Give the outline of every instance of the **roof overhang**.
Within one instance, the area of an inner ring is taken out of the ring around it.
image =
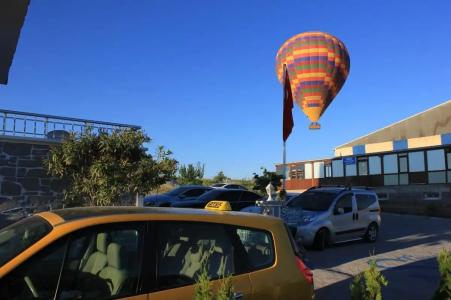
[[[383,128],[336,147],[334,150],[361,145],[378,143],[424,137],[451,133],[451,100],[448,101],[395,123],[389,125]]]
[[[30,0],[1,0],[0,3],[0,84],[7,84],[9,71],[13,60],[21,29],[23,25],[25,17],[26,16]]]

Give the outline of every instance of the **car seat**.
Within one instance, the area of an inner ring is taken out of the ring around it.
[[[107,250],[107,265],[99,272],[99,277],[107,281],[112,295],[116,295],[120,290],[123,284],[127,278],[127,274],[126,270],[122,268],[121,246],[116,243],[109,243]]]
[[[107,263],[107,255],[108,235],[105,233],[98,233],[96,239],[96,251],[91,254],[82,269],[82,272],[90,273],[91,274],[96,275],[104,268]]]
[[[216,240],[215,245],[211,249],[208,259],[208,265],[209,275],[214,277],[218,277],[227,276],[233,273],[233,251],[232,247],[229,243],[220,240]]]
[[[183,260],[183,266],[179,274],[192,278],[194,278],[194,275],[200,271],[204,262],[208,257],[210,248],[208,242],[203,240],[199,240],[198,242],[190,247],[186,253]]]

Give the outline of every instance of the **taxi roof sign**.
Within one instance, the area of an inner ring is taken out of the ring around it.
[[[209,210],[226,211],[230,211],[232,210],[229,202],[227,201],[213,200],[209,202],[208,203],[205,207],[205,209]]]

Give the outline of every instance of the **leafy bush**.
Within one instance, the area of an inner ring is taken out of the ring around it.
[[[232,300],[234,299],[234,295],[232,281],[232,276],[226,276],[228,277],[224,277],[221,279],[221,283],[217,293],[216,300]]]
[[[432,299],[435,300],[447,300],[451,299],[451,251],[446,251],[448,250],[444,249],[439,253],[438,259],[437,257],[439,267],[439,271],[441,278],[439,287],[434,295]]]
[[[209,278],[207,270],[207,265],[205,262],[202,266],[201,271],[196,281],[194,299],[197,300],[213,300],[213,296],[212,285]]]
[[[354,277],[353,281],[350,286],[351,292],[351,300],[382,300],[382,295],[381,290],[382,286],[387,286],[388,282],[378,269],[377,269],[375,261],[371,261],[369,269],[368,269]]]
[[[50,174],[67,182],[67,186],[64,192],[65,206],[103,206],[120,204],[121,196],[128,195],[144,194],[175,177],[177,161],[171,157],[172,153],[162,147],[158,148],[157,153],[153,156],[147,153],[144,144],[150,142],[150,138],[140,130],[118,130],[111,133],[101,132],[97,133],[88,128],[80,134],[72,134],[60,144],[51,147],[48,159],[44,162]]]
[[[220,284],[215,298],[212,289],[212,284],[208,275],[207,266],[208,260],[206,260],[202,265],[201,271],[196,281],[195,291],[194,298],[196,300],[234,300],[234,295],[232,281],[232,276],[226,276],[222,275]]]

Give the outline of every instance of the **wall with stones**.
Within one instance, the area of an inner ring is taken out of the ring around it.
[[[63,196],[64,183],[60,180],[49,176],[43,166],[43,160],[48,157],[49,149],[51,142],[35,140],[0,138],[0,211],[18,207],[32,207],[37,210],[60,207],[62,202]]]

